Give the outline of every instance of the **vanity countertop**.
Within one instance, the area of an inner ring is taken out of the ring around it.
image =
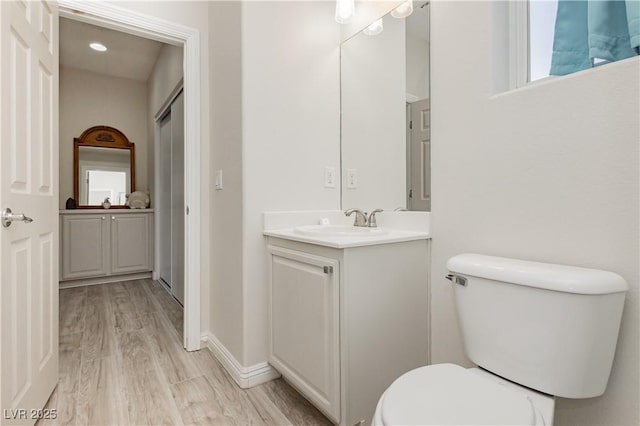
[[[304,235],[297,231],[296,228],[285,228],[287,229],[266,230],[262,233],[267,236],[307,243],[340,249],[402,242],[418,240],[425,240],[431,238],[430,233],[424,232],[386,228],[377,228],[386,232],[380,235],[371,236],[347,235],[334,236],[318,235]]]
[[[82,214],[103,214],[107,213],[112,214],[138,213],[153,213],[155,209],[131,209],[125,208],[127,209],[63,209],[59,210],[59,214],[63,215]]]

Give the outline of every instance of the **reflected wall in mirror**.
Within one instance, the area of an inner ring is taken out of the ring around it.
[[[87,130],[78,138],[74,138],[74,198],[78,201],[79,207],[100,208],[105,199],[109,198],[112,208],[124,208],[127,194],[135,191],[135,147],[122,132],[114,128],[106,126],[96,126]]]
[[[370,31],[366,29],[341,44],[341,95],[342,207],[400,209],[431,211],[430,173],[429,30],[429,4],[424,1],[414,3],[414,12],[408,18],[396,19],[389,14],[382,18],[382,30]]]

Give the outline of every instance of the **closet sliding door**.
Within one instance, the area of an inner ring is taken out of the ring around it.
[[[160,226],[160,234],[158,238],[160,246],[160,265],[159,269],[160,277],[170,289],[172,294],[180,303],[184,304],[184,226],[185,222],[184,177],[185,172],[184,167],[185,158],[184,153],[184,99],[182,91],[174,100],[167,112],[159,121],[160,133],[160,171],[159,182],[162,189],[159,193],[159,205],[158,218]]]
[[[168,190],[162,190],[158,192],[158,204],[157,219],[159,223],[160,232],[157,239],[159,245],[160,255],[159,270],[160,278],[170,289],[172,280],[171,261],[172,234],[171,229],[171,192]],[[160,158],[159,181],[161,189],[171,188],[171,144],[172,140],[171,123],[171,110],[159,121],[160,133]]]
[[[184,96],[181,92],[171,105],[172,157],[171,161],[172,167],[171,198],[171,225],[172,233],[171,254],[172,262],[171,287],[173,296],[184,306],[184,275],[185,203],[184,193],[185,171],[184,166],[185,162],[184,143]]]

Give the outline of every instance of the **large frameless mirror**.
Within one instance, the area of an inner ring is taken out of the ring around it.
[[[341,44],[341,101],[342,207],[399,209],[431,211],[430,159],[429,14],[429,2],[414,2],[414,12],[407,17],[398,19],[389,14]]]

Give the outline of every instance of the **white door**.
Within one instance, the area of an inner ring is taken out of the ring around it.
[[[416,211],[431,211],[431,195],[430,148],[430,114],[429,99],[424,99],[410,104],[411,117],[410,132],[410,162],[409,166],[411,175],[410,180],[411,184],[409,194],[409,210]]]
[[[158,216],[160,232],[158,237],[158,241],[160,253],[159,272],[160,278],[170,287],[172,286],[171,273],[171,256],[172,238],[171,215],[171,114],[169,113],[159,122],[160,134],[160,141],[159,145],[160,153],[160,171],[159,176],[161,191],[158,191],[159,201]]]
[[[172,268],[171,287],[173,296],[184,306],[184,232],[185,226],[184,171],[184,97],[181,92],[175,99],[171,106],[171,130],[172,134],[171,141],[171,200],[172,243],[171,260]]]
[[[16,220],[8,227],[0,226],[0,396],[2,423],[34,424],[57,382],[58,372],[58,112],[58,12],[55,2],[33,1],[0,1],[0,209],[11,208],[15,214],[25,214],[33,219],[32,224]]]

